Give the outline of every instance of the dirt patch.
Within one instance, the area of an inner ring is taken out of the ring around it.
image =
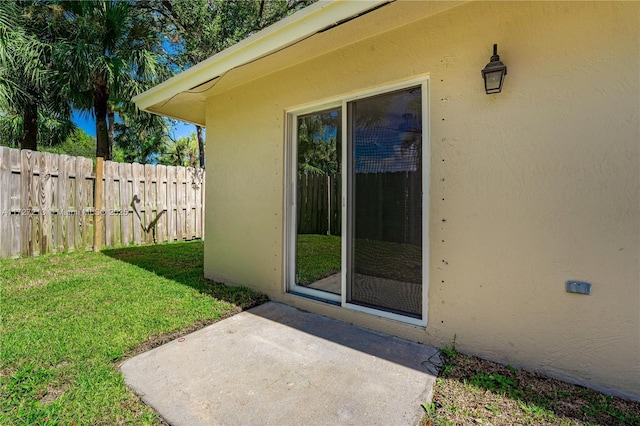
[[[16,373],[16,371],[15,369],[5,368],[4,369],[0,369],[0,378],[9,377]]]
[[[17,286],[11,289],[12,291],[17,293],[29,290],[34,288],[38,288],[43,287],[48,284],[49,284],[49,280],[40,278],[41,279],[33,279],[20,286]]]
[[[39,397],[39,402],[44,405],[48,405],[58,399],[67,391],[69,387],[69,383],[64,383],[59,386],[53,387],[55,386],[49,386],[46,393],[40,398]]]
[[[464,425],[468,424],[499,425],[586,425],[590,424],[605,425],[640,425],[640,403],[605,395],[590,389],[551,378],[540,374],[519,370],[475,357],[457,354],[447,358],[435,387],[433,403],[424,407],[427,413],[423,419],[421,425]]]

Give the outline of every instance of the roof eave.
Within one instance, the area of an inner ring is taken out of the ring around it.
[[[149,111],[149,108],[163,102],[167,102],[180,93],[190,90],[215,78],[234,68],[258,59],[268,54],[286,47],[334,24],[367,11],[380,5],[389,2],[389,0],[376,0],[356,1],[342,0],[326,1],[322,0],[276,23],[183,72],[148,90],[136,96],[132,99],[141,110]],[[156,107],[152,112],[162,114],[161,107]]]

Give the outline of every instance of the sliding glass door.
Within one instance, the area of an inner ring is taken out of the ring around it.
[[[290,231],[290,278],[289,290],[338,303],[345,307],[417,324],[425,324],[426,285],[425,281],[427,254],[424,249],[427,207],[423,195],[426,177],[423,169],[429,157],[423,146],[424,95],[425,81],[416,84],[346,99],[334,106],[292,116],[292,131],[295,136],[291,159],[295,176],[291,178],[293,206],[289,215],[293,227]]]
[[[403,315],[420,317],[422,313],[422,103],[421,89],[419,86],[354,101],[348,103],[349,201],[349,233],[347,302]]]
[[[342,182],[341,178],[342,160],[342,107],[336,107],[297,116],[295,122],[295,170],[295,274],[293,282],[294,291],[331,300],[339,301],[342,287],[341,274],[341,260]]]

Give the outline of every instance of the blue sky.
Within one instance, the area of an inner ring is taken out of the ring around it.
[[[86,132],[91,136],[95,137],[96,133],[95,124],[95,119],[91,114],[74,111],[72,119],[75,124]],[[178,124],[173,128],[172,137],[175,139],[189,135],[189,134],[197,132],[194,125],[186,122],[177,121]]]

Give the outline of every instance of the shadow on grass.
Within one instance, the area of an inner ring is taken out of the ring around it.
[[[200,292],[235,305],[242,310],[248,309],[268,301],[266,296],[255,292],[245,287],[237,286],[230,286],[205,279],[203,275],[203,241],[193,241],[142,246],[128,247],[112,249],[105,249],[101,252],[107,256],[136,266],[151,272],[159,276],[193,288]]]

